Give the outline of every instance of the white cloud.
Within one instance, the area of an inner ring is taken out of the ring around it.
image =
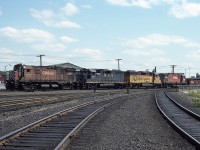
[[[57,37],[50,33],[46,31],[32,28],[26,29],[16,29],[12,27],[6,27],[4,28],[0,28],[0,37],[6,38],[9,40],[14,41],[19,43],[28,44],[26,45],[36,50],[43,50],[58,51],[62,51],[66,49],[66,44],[74,42],[76,42],[79,40],[66,36]]]
[[[47,20],[43,20],[43,22],[46,26],[50,27],[59,28],[63,29],[61,28],[80,28],[82,27],[78,24],[74,22],[72,22],[68,20],[58,21],[59,22]]]
[[[129,0],[108,0],[106,1],[114,5],[123,6],[131,6],[131,4],[127,1]]]
[[[71,16],[78,13],[79,11],[79,10],[75,5],[71,3],[67,3],[63,8],[60,8],[58,12],[55,12],[51,10],[46,9],[42,10],[37,10],[32,8],[30,9],[29,10],[32,16],[40,21],[45,25],[49,27],[58,28],[62,28],[60,29],[67,28],[81,28],[81,26],[77,23],[70,21],[69,18]]]
[[[79,40],[66,36],[62,36],[58,39],[60,39],[60,41],[67,43],[77,42]]]
[[[171,62],[170,59],[164,56],[157,56],[155,57],[151,57],[150,62],[153,64],[160,64],[158,65],[163,64],[169,64]],[[153,66],[152,64],[151,66]]]
[[[126,42],[122,44],[126,46],[126,47],[140,49],[140,48],[144,48],[154,46],[163,46],[173,44],[179,44],[186,43],[186,39],[183,38],[178,36],[170,36],[159,34],[152,34],[147,36],[141,37],[136,38],[138,39],[129,40]]]
[[[184,47],[191,48],[199,48],[200,50],[200,43],[195,42],[191,41],[186,41],[188,42],[184,43]]]
[[[183,19],[189,17],[195,17],[200,16],[200,3],[194,2],[189,2],[189,0],[105,0],[111,4],[119,6],[128,7],[134,6],[135,7],[147,8],[151,8],[155,5],[161,4],[165,4],[169,5],[170,9],[169,10],[169,14],[174,16],[179,19]]]
[[[200,49],[198,50],[196,50],[189,53],[185,55],[186,58],[190,60],[195,61],[193,60],[199,61],[200,55]]]
[[[108,0],[106,1],[114,5],[121,6],[130,6],[128,7],[132,6],[135,6],[145,8],[150,8],[154,5],[158,4],[160,1],[161,0]]]
[[[88,4],[80,6],[85,9],[91,9],[93,7],[91,5]]]
[[[187,17],[193,17],[200,16],[200,3],[190,3],[186,1],[182,1],[181,3],[174,3],[171,8],[169,14],[174,15],[176,18],[183,19]]]
[[[45,9],[41,11],[39,11],[35,9],[31,8],[29,11],[31,12],[31,14],[34,18],[41,19],[47,19],[52,18],[56,15],[55,14],[52,10],[45,10]]]
[[[0,6],[0,17],[2,15],[2,11]]]
[[[127,56],[132,57],[133,57],[133,61],[138,62],[146,63],[151,65],[151,66],[155,65],[159,66],[160,65],[168,65],[172,62],[178,65],[179,66],[180,64],[187,63],[192,61],[198,63],[199,63],[200,53],[200,45],[199,43],[183,37],[179,36],[172,36],[160,34],[152,34],[145,36],[141,37],[137,37],[126,42],[122,42],[123,47],[124,51],[122,53],[128,58]],[[181,58],[175,58],[177,54]]]
[[[62,9],[61,7],[61,11],[65,14],[70,16],[78,13],[79,11],[79,10],[75,5],[71,3],[67,3]]]
[[[97,49],[83,48],[85,49],[76,49],[72,52],[77,56],[86,57],[86,58],[94,60],[101,60],[103,55],[102,51]]]
[[[1,65],[0,66],[4,66],[1,68],[0,69],[4,70],[2,69],[4,69],[8,70],[12,68],[13,66],[11,65],[18,63],[20,63],[20,61],[24,60],[24,56],[20,56],[19,52],[17,56],[16,54],[13,50],[2,47],[0,47],[0,55],[1,53],[0,57],[0,61]],[[20,59],[16,59],[16,55],[17,57]]]
[[[46,50],[50,51],[54,51],[57,52],[58,51],[62,51],[66,49],[66,45],[62,44],[63,43],[59,43],[53,42],[55,43],[47,43],[49,44],[43,43],[35,44],[31,46],[33,49],[40,51],[48,51]]]
[[[1,55],[3,52],[4,54],[7,53],[13,53],[13,51],[9,49],[1,47],[0,46],[0,51]],[[6,55],[2,55],[0,56],[4,56]]]
[[[0,36],[9,38],[15,40],[19,42],[21,41],[27,43],[31,43],[41,41],[49,42],[55,40],[55,38],[51,33],[41,30],[32,28],[26,29],[16,29],[12,27],[8,27],[10,26],[4,28],[0,28]]]
[[[128,49],[123,52],[123,53],[133,56],[149,56],[149,53],[142,50]]]
[[[165,52],[161,50],[157,49],[153,49],[147,50],[141,49],[135,50],[137,49],[126,49],[123,53],[133,56],[152,56],[157,57],[166,55],[165,54]]]

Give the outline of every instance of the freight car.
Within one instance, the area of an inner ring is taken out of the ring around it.
[[[187,78],[186,81],[187,85],[200,85],[200,78]]]
[[[73,84],[76,84],[76,79],[75,72],[76,70],[72,68],[66,68],[47,66],[31,66],[19,64],[17,64],[16,66],[15,64],[13,71],[9,71],[8,74],[5,84],[6,89],[22,89],[28,91],[33,91],[38,88],[52,88],[57,87],[60,89],[66,88],[70,88]]]
[[[125,81],[129,82],[131,88],[149,87],[159,87],[159,89],[162,85],[159,75],[154,72],[150,72],[138,71],[126,71],[125,76]]]
[[[182,73],[160,73],[159,75],[161,79],[163,86],[163,87],[167,88],[168,87],[175,87],[179,85],[184,85],[186,84],[186,80],[184,74]]]

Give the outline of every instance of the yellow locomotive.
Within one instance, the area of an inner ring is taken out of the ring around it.
[[[131,88],[150,87],[162,87],[162,83],[160,77],[160,76],[153,72],[136,71],[127,71],[125,77],[126,77],[126,81],[129,82]]]

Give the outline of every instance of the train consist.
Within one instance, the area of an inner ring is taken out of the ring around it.
[[[156,74],[155,72],[133,71],[128,70],[128,71],[115,70],[101,69],[87,69],[83,68],[79,70],[72,68],[66,68],[54,66],[31,66],[27,65],[17,64],[12,71],[7,72],[7,78],[5,84],[6,89],[17,89],[29,91],[33,91],[36,89],[48,88],[71,89],[84,89],[106,87],[123,88],[128,87],[132,88],[151,87],[166,87],[171,86],[171,87],[176,85],[185,84],[185,78],[183,74]]]

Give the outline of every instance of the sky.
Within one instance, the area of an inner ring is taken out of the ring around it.
[[[172,72],[171,65],[176,65],[175,72],[185,73],[186,77],[193,76],[200,72],[200,1],[198,0],[83,0],[0,0],[0,70],[11,70],[15,64],[20,63],[30,65],[40,65],[40,60],[38,55],[43,55],[42,60],[42,65],[49,65],[69,62],[81,67],[90,68],[118,69],[118,63],[116,59],[123,59],[119,61],[121,70],[131,70],[142,71],[147,70],[152,71],[155,66],[157,67],[157,72]]]

